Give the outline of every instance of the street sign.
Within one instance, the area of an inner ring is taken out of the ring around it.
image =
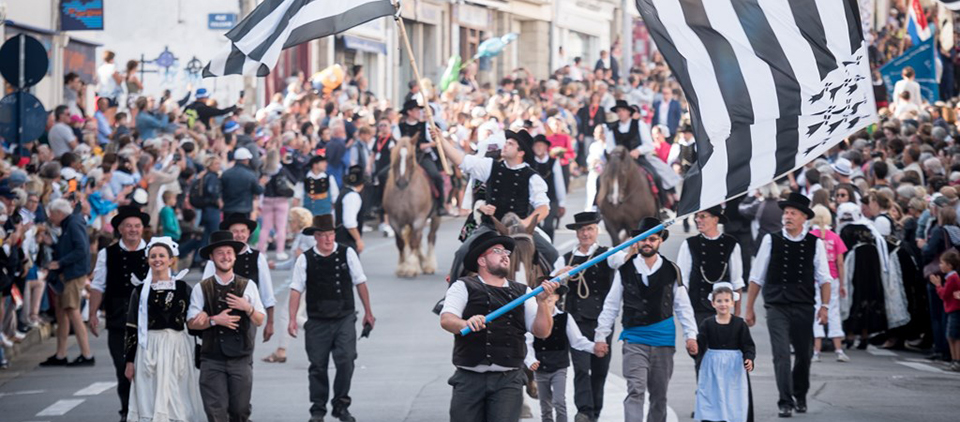
[[[47,118],[45,109],[36,97],[26,92],[20,91],[8,95],[0,100],[0,137],[6,140],[15,142],[19,139],[21,143],[35,140],[43,134],[46,128]]]
[[[237,22],[237,14],[233,13],[212,13],[208,15],[208,29],[217,30],[228,30],[233,28]]]
[[[60,23],[62,31],[75,30],[104,30],[104,9],[103,0],[61,0],[60,5]]]
[[[45,75],[48,68],[48,58],[46,50],[36,38],[21,33],[7,40],[0,48],[0,73],[6,81],[18,89],[25,89],[38,83]]]

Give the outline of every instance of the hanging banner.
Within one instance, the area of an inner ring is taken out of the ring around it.
[[[879,69],[883,81],[888,92],[889,98],[893,99],[894,84],[902,78],[901,73],[904,68],[910,66],[915,70],[915,80],[920,86],[921,94],[926,101],[931,104],[939,100],[939,91],[935,65],[935,51],[934,36],[918,45],[913,47],[900,56],[894,59]]]
[[[60,28],[62,31],[83,30],[104,30],[104,15],[103,0],[61,0],[60,5]]]

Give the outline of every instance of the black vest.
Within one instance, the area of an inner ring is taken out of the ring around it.
[[[526,331],[524,306],[519,306],[500,317],[487,323],[484,330],[464,336],[456,335],[453,353],[453,364],[460,367],[471,367],[494,364],[509,368],[522,368],[526,350],[525,337]],[[466,286],[468,293],[468,300],[461,317],[465,320],[475,315],[486,315],[526,293],[526,286],[510,280],[506,287],[494,287],[486,285],[477,277],[465,277],[460,279]]]
[[[135,288],[131,281],[131,275],[135,275],[139,279],[144,279],[149,269],[144,249],[133,251],[127,251],[122,248],[119,242],[105,248],[106,262],[106,287],[104,293],[103,306],[106,316],[106,328],[111,329],[125,329],[131,293]]]
[[[255,342],[256,328],[246,313],[238,310],[231,310],[230,314],[240,317],[237,330],[233,330],[217,325],[202,331],[202,338],[201,355],[207,358],[223,360],[248,356],[252,354]],[[203,310],[211,317],[216,315],[229,308],[226,301],[227,294],[231,293],[242,298],[248,280],[240,276],[235,276],[234,281],[228,285],[222,286],[216,281],[214,276],[201,281],[201,286],[204,296],[204,303]]]
[[[552,332],[548,338],[544,339],[535,338],[533,346],[537,360],[541,363],[536,372],[549,373],[568,367],[570,363],[569,350],[570,346],[566,331],[568,320],[567,313],[561,313],[553,316],[554,323]]]
[[[503,160],[493,164],[491,174],[487,181],[486,203],[496,206],[495,217],[501,220],[509,212],[513,212],[522,219],[526,218],[531,214],[529,180],[537,173],[530,166],[524,166],[515,170],[509,169]]]
[[[762,289],[765,305],[785,305],[800,304],[815,305],[815,279],[814,260],[817,247],[816,243],[818,238],[808,232],[802,241],[797,242],[786,239],[782,232],[769,233],[771,241],[771,251],[766,276]]]
[[[410,137],[415,144],[426,142],[427,127],[425,122],[419,122],[412,125],[405,122],[407,121],[401,121],[398,125],[399,131],[402,137]],[[414,136],[418,136],[415,139]]]
[[[338,319],[353,314],[355,309],[352,279],[347,258],[347,247],[339,245],[333,253],[325,257],[318,254],[313,247],[305,253],[307,265],[306,272],[306,298],[307,314],[310,319]]]
[[[687,244],[691,254],[691,263],[689,283],[689,295],[694,312],[716,314],[708,295],[712,292],[714,284],[718,282],[730,282],[730,273],[729,262],[737,242],[735,237],[722,233],[718,238],[712,240],[700,235],[688,239]]]
[[[557,201],[556,187],[555,187],[553,171],[556,160],[556,158],[551,157],[544,163],[540,163],[534,160],[533,165],[534,170],[543,178],[547,185],[548,189],[547,194],[552,204]]]
[[[260,252],[250,247],[249,252],[237,254],[233,270],[235,274],[252,281],[259,286],[259,256]]]
[[[311,195],[321,195],[321,199],[325,198],[329,190],[329,177],[327,176],[315,179],[309,176],[305,178],[304,185],[306,194]]]
[[[629,151],[634,149],[640,146],[641,142],[639,127],[639,120],[632,120],[628,132],[624,133],[619,132],[619,120],[607,124],[609,129],[613,134],[616,146],[624,146]]]
[[[604,300],[610,289],[614,275],[614,270],[609,267],[605,259],[599,263],[590,267],[568,281],[570,291],[566,294],[565,309],[576,321],[587,320],[597,320],[602,310]],[[589,257],[585,256],[574,256],[572,251],[564,255],[564,261],[570,266],[575,267],[587,261]],[[598,256],[610,249],[599,245],[593,255]],[[583,277],[583,283],[586,284],[586,289],[580,286],[578,280],[581,273]],[[584,298],[580,295],[587,296]]]
[[[623,312],[622,323],[625,328],[651,325],[674,316],[673,304],[674,300],[673,286],[678,282],[678,273],[675,266],[665,258],[661,257],[663,261],[661,267],[654,273],[648,277],[649,286],[645,285],[631,258],[618,269],[623,287]]]

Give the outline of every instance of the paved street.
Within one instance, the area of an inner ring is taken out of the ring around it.
[[[450,360],[453,338],[439,327],[438,317],[429,311],[446,287],[439,275],[399,280],[393,275],[396,253],[393,240],[369,232],[367,248],[362,258],[368,278],[377,325],[370,338],[359,341],[359,357],[353,384],[353,412],[359,421],[446,421],[451,388],[445,383],[454,370]],[[953,404],[960,395],[960,374],[944,372],[939,365],[923,362],[920,355],[879,350],[851,351],[852,363],[836,363],[828,352],[823,363],[814,363],[809,414],[793,417],[800,420],[853,421],[957,420]],[[98,364],[92,368],[37,369],[36,364],[54,352],[54,340],[48,340],[12,363],[11,368],[0,380],[0,419],[6,422],[41,421],[114,421],[118,406],[105,336],[92,340]],[[254,369],[253,419],[260,421],[304,421],[308,418],[307,363],[301,338],[292,342],[287,364],[269,364],[259,361],[276,347],[276,340],[256,346]],[[751,330],[758,347],[757,368],[752,377],[758,420],[775,420],[777,392],[771,367],[769,339],[760,307],[759,324]],[[678,350],[669,396],[670,420],[688,420],[693,407],[695,385],[692,360]],[[608,385],[604,421],[623,420],[621,402],[626,385],[621,376],[621,350],[614,344],[614,360]],[[441,268],[445,268],[458,244],[455,237],[463,220],[444,220],[437,249]],[[666,256],[674,258],[684,233],[678,224],[664,250]],[[573,232],[560,230],[556,243],[568,251],[573,245]],[[277,271],[272,274],[279,291],[289,278],[289,272]],[[571,380],[568,390],[568,406],[571,417],[575,413]],[[582,204],[582,192],[573,193],[570,204]],[[74,343],[69,352],[71,359],[79,353]],[[539,420],[538,406],[530,399],[534,412]],[[280,300],[286,300],[287,294],[278,291]],[[610,242],[605,233],[600,242]],[[565,220],[571,220],[573,212],[569,212]]]

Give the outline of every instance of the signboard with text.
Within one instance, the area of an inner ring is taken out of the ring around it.
[[[208,29],[215,30],[228,30],[233,28],[237,22],[237,14],[233,13],[212,13],[208,15]]]
[[[103,0],[61,0],[60,5],[60,29],[64,31],[79,30],[104,30],[104,15]]]

